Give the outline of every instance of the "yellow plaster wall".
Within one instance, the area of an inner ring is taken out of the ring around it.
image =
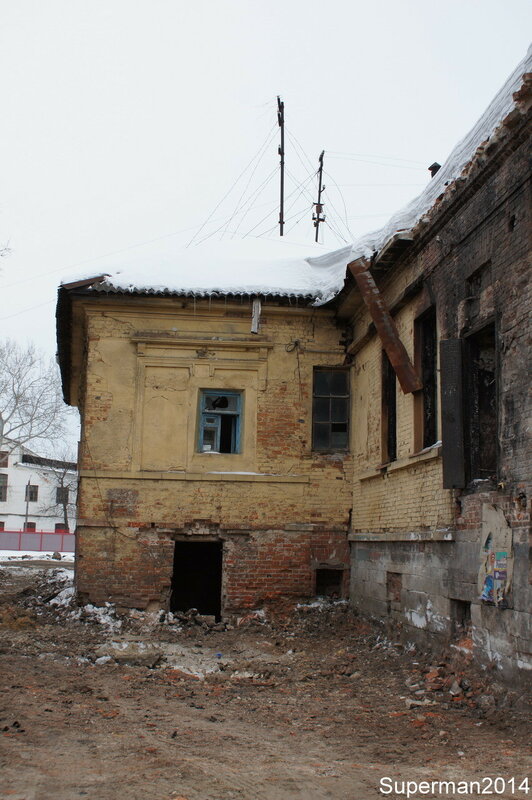
[[[353,366],[353,499],[352,532],[398,532],[432,530],[452,525],[452,501],[450,491],[442,489],[442,471],[440,447],[416,455],[415,439],[414,394],[403,394],[397,381],[397,460],[383,467],[382,436],[381,382],[382,343],[376,334],[355,354]],[[414,321],[420,307],[421,295],[414,298],[395,314],[394,319],[401,338],[410,358],[414,363]],[[408,274],[401,274],[383,290],[384,296],[390,307],[414,276],[410,269]],[[355,334],[361,336],[371,321],[364,306],[353,322]]]
[[[341,365],[345,354],[339,344],[341,334],[330,311],[264,305],[260,335],[250,334],[251,306],[201,302],[188,306],[162,298],[141,303],[112,299],[86,303],[87,352],[81,463],[80,518],[108,522],[118,505],[108,503],[108,491],[130,490],[137,494],[126,516],[130,522],[182,525],[196,518],[208,519],[228,527],[258,527],[296,523],[346,529],[351,503],[351,458],[349,454],[315,454],[311,448],[312,379],[314,366]],[[201,389],[240,390],[244,395],[240,454],[198,453],[197,446],[199,393]]]

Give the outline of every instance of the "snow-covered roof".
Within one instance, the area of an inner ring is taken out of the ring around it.
[[[305,298],[316,305],[321,305],[332,299],[343,287],[348,263],[360,257],[369,257],[381,250],[396,233],[412,231],[472,160],[479,146],[492,136],[499,125],[515,106],[514,93],[520,89],[523,74],[532,70],[532,46],[473,128],[455,147],[444,164],[420,195],[391,217],[384,226],[361,237],[351,244],[329,253],[321,245],[295,244],[282,239],[269,240],[253,238],[215,242],[185,249],[178,249],[169,245],[170,239],[136,248],[133,255],[128,251],[112,261],[102,262],[106,279],[93,287],[99,291],[163,294],[210,295],[269,295]],[[88,278],[87,273],[76,278]],[[76,279],[70,277],[66,284]]]
[[[270,295],[306,298],[308,302],[331,294],[343,285],[346,261],[341,266],[337,257],[332,259],[323,245],[294,243],[284,238],[272,239],[251,238],[216,241],[189,248],[175,248],[165,240],[156,244],[142,245],[105,264],[101,274],[108,275],[103,282],[94,287],[98,291],[159,294],[214,295]]]

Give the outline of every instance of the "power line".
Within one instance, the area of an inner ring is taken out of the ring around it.
[[[267,148],[273,139],[275,132],[275,128],[273,128],[270,136],[264,143],[261,149],[261,152],[252,171],[235,207],[235,209],[232,215],[228,221],[222,237],[225,233],[229,224],[238,211],[243,198],[246,193],[249,186],[258,167],[262,160]]]
[[[196,242],[196,246],[211,238],[223,228],[226,228],[233,218],[235,214],[234,214],[228,219],[224,218],[224,220],[219,227]],[[277,171],[277,168],[275,168],[270,174],[266,180],[261,184],[262,188],[265,188],[265,185],[273,178]]]
[[[423,166],[422,162],[416,160],[408,159],[401,157],[390,156],[379,154],[356,153],[344,151],[336,151],[328,150],[327,155],[346,156],[369,158],[374,158],[397,161],[402,161],[418,165]]]
[[[273,170],[265,180],[252,194],[248,201],[248,206],[235,229],[232,233],[232,239],[235,236],[239,228],[243,223],[248,214],[255,206],[256,201],[277,172],[277,166]],[[262,207],[265,205],[270,205],[272,201],[267,201],[267,202],[257,207]],[[251,201],[252,196],[255,195],[254,199]]]
[[[308,163],[313,170],[316,171],[313,163],[300,143],[296,136],[292,132],[287,129],[287,132],[292,141],[296,144],[307,160]],[[308,168],[304,165],[303,165],[306,170]]]
[[[353,237],[349,227],[347,220],[347,209],[344,197],[334,178],[330,173],[326,172],[326,175],[332,180],[338,191],[344,207],[345,223],[346,228],[348,231],[350,236]],[[331,200],[329,195],[329,201],[334,208]]]
[[[380,161],[374,161],[361,158],[357,158],[349,156],[344,156],[332,155],[327,150],[327,154],[330,158],[340,160],[347,160],[384,167],[393,168],[399,168],[420,171],[425,171],[426,167],[421,167],[409,166],[405,164],[384,163]]]
[[[230,188],[215,207],[207,218],[187,245],[188,248],[206,225],[220,206],[233,190],[241,178],[256,159],[258,154],[262,150],[263,144],[259,149],[234,182]],[[275,127],[274,125],[268,133],[266,140],[267,141]]]
[[[48,305],[55,302],[55,297],[54,299],[26,308],[14,313],[4,317],[1,317],[0,320],[6,320],[20,315],[41,307]]]

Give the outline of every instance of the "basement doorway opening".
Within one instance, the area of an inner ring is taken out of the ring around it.
[[[319,597],[327,597],[337,599],[342,596],[343,569],[330,568],[318,568],[316,571],[316,587],[315,594]]]
[[[187,542],[175,542],[170,610],[185,612],[192,608],[197,609],[200,614],[213,615],[218,623],[221,619],[222,565],[223,559],[222,542]]]

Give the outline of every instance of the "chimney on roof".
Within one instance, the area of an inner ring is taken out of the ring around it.
[[[434,177],[441,167],[441,166],[442,165],[437,162],[435,162],[429,166],[428,169],[431,173],[431,177]]]

